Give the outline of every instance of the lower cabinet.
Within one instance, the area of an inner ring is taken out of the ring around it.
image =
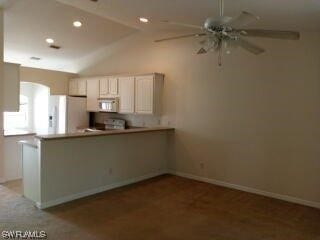
[[[100,83],[99,78],[90,78],[92,79],[87,79],[87,111],[90,112],[99,112],[99,104],[98,100],[100,92],[99,91],[99,87]]]

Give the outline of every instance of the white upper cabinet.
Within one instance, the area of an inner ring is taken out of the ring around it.
[[[135,78],[135,112],[139,114],[153,114],[154,106],[154,77],[153,75],[151,76],[139,76]]]
[[[161,104],[163,88],[163,84],[164,76],[160,74],[153,74],[151,75],[144,75],[135,77],[135,113],[140,114],[146,114],[161,115]]]
[[[114,78],[109,78],[109,85],[108,83],[109,89],[109,94],[112,95],[118,95],[118,78],[116,78],[112,77]]]
[[[112,77],[102,77],[100,80],[100,98],[114,97],[118,95],[118,78]]]
[[[77,91],[78,85],[77,80],[73,79],[69,81],[69,94],[70,96],[74,96],[77,95],[78,89]]]
[[[102,77],[100,80],[100,92],[99,90],[100,94],[99,93],[100,97],[101,98],[108,97],[109,91],[109,79],[106,77]]]
[[[13,112],[18,112],[20,107],[20,65],[18,64],[6,63],[4,65],[4,81],[3,85],[4,91],[3,99],[4,105],[3,107],[4,111]]]
[[[100,82],[98,78],[90,78],[92,79],[87,79],[87,111],[90,112],[99,112],[99,104],[98,100],[99,96],[99,88]]]
[[[78,95],[81,96],[86,96],[87,81],[84,79],[82,79],[78,81]]]
[[[99,112],[99,98],[111,98],[115,97],[119,98],[119,113],[128,114],[138,114],[161,115],[161,107],[162,95],[164,79],[164,75],[155,73],[156,74],[151,74],[132,76],[125,76],[113,77],[109,76],[84,79],[76,79],[70,80],[69,89],[69,95],[74,96],[87,96],[87,111],[94,112]]]
[[[71,79],[69,82],[69,95],[72,96],[86,96],[87,94],[87,84],[86,79]]]
[[[135,82],[135,78],[133,77],[120,77],[119,79],[118,77],[119,89],[119,98],[120,96],[119,105],[119,113],[134,113],[134,102]]]

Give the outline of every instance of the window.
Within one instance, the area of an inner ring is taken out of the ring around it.
[[[18,112],[4,112],[4,130],[21,129],[27,129],[29,125],[28,123],[29,119],[28,115],[29,110],[29,106],[28,97],[24,96],[25,95],[20,95],[20,111]]]

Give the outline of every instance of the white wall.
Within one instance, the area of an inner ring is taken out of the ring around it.
[[[3,11],[0,7],[0,97],[1,95],[0,100],[0,183],[3,182],[3,177],[4,179],[3,173],[4,175],[3,166],[4,168],[3,157],[4,159],[3,152],[4,149],[3,144],[3,139],[4,141],[3,132],[3,101],[2,96],[4,95],[3,92],[3,76],[4,78],[3,69],[3,64],[4,66],[3,57]]]
[[[76,78],[78,75],[70,73],[56,71],[40,69],[24,67],[20,67],[20,81],[23,82],[29,82],[41,84],[46,86],[50,88],[52,96],[53,95],[67,95],[68,93],[68,87],[69,79],[74,78]]]
[[[266,48],[267,52],[259,57],[238,49],[229,56],[224,56],[222,68],[218,68],[216,55],[212,53],[207,55],[199,56],[194,53],[200,48],[192,39],[180,40],[156,44],[152,41],[161,37],[168,37],[166,33],[144,33],[130,37],[115,44],[106,51],[104,60],[82,72],[83,76],[124,73],[138,73],[159,72],[165,74],[164,105],[164,116],[161,123],[175,126],[177,130],[174,151],[174,160],[171,164],[171,168],[176,171],[279,194],[286,195],[320,203],[320,160],[319,144],[320,140],[320,54],[320,33],[303,33],[300,41],[288,41],[257,39],[253,40]]]

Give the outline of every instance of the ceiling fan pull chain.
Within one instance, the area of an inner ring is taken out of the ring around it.
[[[222,46],[223,48],[222,43],[221,41],[219,45],[221,46],[219,46],[218,57],[218,66],[221,67],[222,65],[222,54],[223,50]]]
[[[220,13],[220,17],[223,17],[224,13],[224,0],[219,0]]]

